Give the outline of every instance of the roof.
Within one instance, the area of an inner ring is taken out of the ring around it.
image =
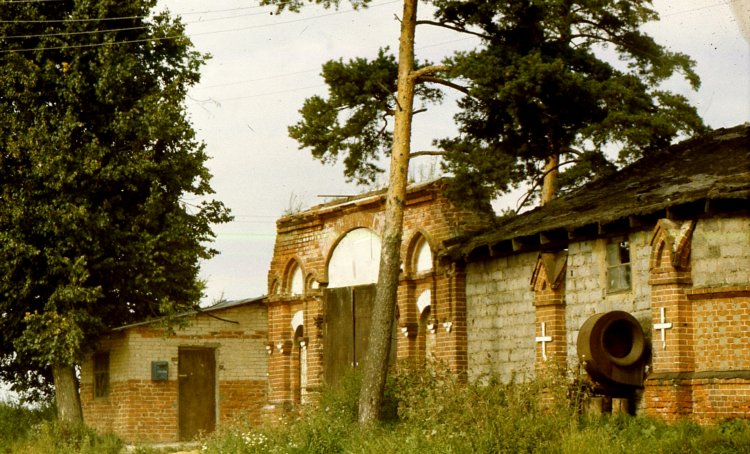
[[[185,312],[177,315],[178,318],[190,316],[198,314],[207,313],[241,306],[256,303],[264,303],[267,296],[261,296],[259,297],[228,301],[222,301],[207,307],[196,310]],[[121,326],[112,329],[112,331],[122,331],[134,327],[147,325],[158,322],[165,319],[164,317],[161,318],[153,319]]]
[[[609,177],[592,182],[579,190],[558,198],[539,208],[504,220],[491,230],[450,247],[443,255],[454,259],[511,253],[526,249],[555,249],[578,237],[582,238],[635,228],[659,217],[680,217],[681,210],[694,216],[697,209],[702,213],[723,207],[747,209],[747,201],[750,197],[750,123],[732,128],[717,130],[672,146],[643,158]]]

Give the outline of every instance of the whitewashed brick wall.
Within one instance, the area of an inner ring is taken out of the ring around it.
[[[692,242],[691,261],[693,284],[695,288],[708,287],[718,287],[744,285],[750,284],[750,217],[729,218],[731,219],[718,218],[702,219],[698,221],[693,234]]]
[[[597,240],[573,243],[569,245],[569,252],[566,279],[566,323],[569,366],[574,366],[577,362],[577,340],[580,328],[589,317],[597,313],[619,310],[629,312],[644,325],[646,330],[650,325],[650,286],[648,285],[651,229],[630,234],[628,238],[630,246],[631,274],[631,290],[610,294],[606,292],[606,240]]]
[[[530,280],[536,263],[538,253],[527,253],[514,256],[468,264],[466,289],[467,297],[468,368],[470,378],[474,379],[491,373],[506,382],[514,378],[532,377],[534,372],[534,328],[535,314]]]

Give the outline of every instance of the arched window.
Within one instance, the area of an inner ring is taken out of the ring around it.
[[[429,244],[423,236],[418,241],[414,251],[414,271],[416,274],[432,270],[433,266],[432,252]]]
[[[333,288],[369,284],[377,282],[380,257],[381,239],[372,231],[365,228],[358,228],[347,233],[338,243],[332,253],[328,266],[328,287]]]
[[[290,294],[295,295],[302,295],[304,292],[304,278],[302,270],[300,266],[296,262],[290,271],[289,277],[290,275],[289,285],[288,289]]]

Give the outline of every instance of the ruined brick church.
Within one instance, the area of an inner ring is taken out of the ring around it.
[[[502,380],[530,380],[549,370],[565,370],[589,379],[597,394],[626,400],[631,413],[658,416],[668,420],[690,418],[703,423],[750,415],[750,125],[712,132],[661,151],[532,211],[504,219],[460,208],[443,196],[444,180],[411,186],[406,199],[397,316],[393,333],[393,361],[439,362],[472,380],[491,374]],[[214,416],[205,430],[244,410],[256,418],[308,402],[324,383],[334,385],[366,355],[371,306],[378,269],[385,194],[376,192],[327,203],[278,220],[276,243],[268,275],[268,296],[218,308],[229,315],[211,319],[200,313],[191,334],[169,340],[151,336],[153,342],[171,346],[169,353],[152,344],[147,355],[122,355],[113,339],[102,343],[108,375],[97,369],[96,354],[82,368],[82,397],[86,422],[104,429],[119,427],[110,416],[106,427],[98,419],[98,409],[132,406],[137,393],[121,398],[96,391],[102,379],[129,388],[163,386],[174,401],[161,406],[165,423],[147,437],[159,441],[181,438],[178,397],[188,374],[166,372],[158,383],[144,375],[135,381],[123,375],[134,357],[180,371],[181,352],[199,351],[207,357],[204,369],[216,371],[207,406]],[[150,330],[135,325],[113,333],[117,340]],[[137,428],[127,433],[131,439],[140,436]],[[244,393],[244,382],[251,384],[252,394]]]

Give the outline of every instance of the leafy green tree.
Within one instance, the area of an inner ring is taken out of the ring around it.
[[[74,366],[95,347],[96,338],[112,327],[152,317],[166,316],[195,307],[202,295],[203,283],[198,279],[199,261],[217,253],[205,245],[213,239],[211,224],[231,220],[223,204],[211,199],[210,175],[205,165],[207,157],[186,116],[184,102],[187,88],[199,80],[199,69],[206,57],[194,51],[181,23],[167,14],[151,14],[157,0],[79,0],[59,2],[5,2],[0,9],[0,261],[0,376],[20,389],[45,390],[53,380],[60,418],[65,421],[81,420]]]

